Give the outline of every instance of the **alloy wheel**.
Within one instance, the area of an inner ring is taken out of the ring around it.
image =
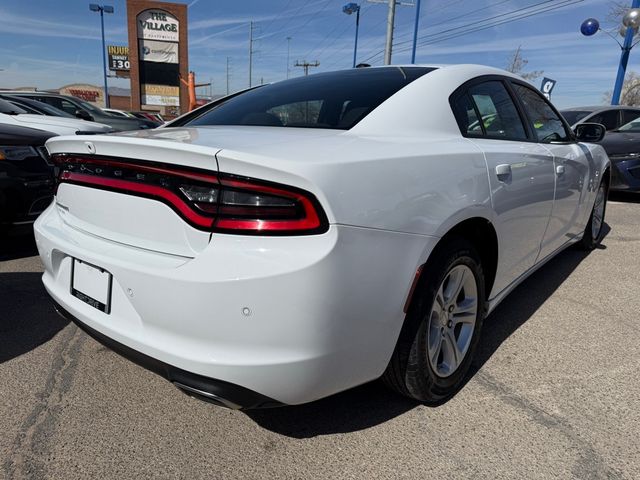
[[[475,327],[478,309],[477,286],[475,277],[471,269],[465,265],[457,265],[448,272],[438,289],[429,316],[427,335],[427,350],[428,360],[434,372],[440,377],[448,377],[456,371],[463,361],[469,349]]]

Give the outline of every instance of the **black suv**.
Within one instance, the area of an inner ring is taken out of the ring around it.
[[[32,92],[18,91],[16,92],[1,92],[14,97],[24,97],[48,104],[83,120],[94,121],[111,126],[116,131],[121,131],[143,129],[157,128],[160,124],[149,120],[134,118],[117,117],[109,114],[103,111],[99,108],[78,98],[59,94],[44,92]]]
[[[8,125],[0,125],[0,234],[9,227],[33,222],[42,211],[51,203],[54,193],[54,178],[53,167],[49,162],[44,143],[56,134],[31,128]]]

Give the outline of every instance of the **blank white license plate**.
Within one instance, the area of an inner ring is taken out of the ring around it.
[[[91,306],[109,315],[110,311],[112,281],[112,274],[101,268],[73,258],[72,264],[71,283],[71,294]]]

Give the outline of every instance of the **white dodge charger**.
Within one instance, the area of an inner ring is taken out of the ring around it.
[[[609,161],[602,148],[579,140],[600,140],[604,127],[587,123],[573,133],[554,107],[530,84],[506,72],[473,64],[439,67],[401,66],[354,69],[288,80],[242,92],[196,110],[161,129],[100,136],[56,137],[46,143],[57,168],[58,183],[55,201],[35,223],[36,240],[45,268],[43,283],[62,313],[109,347],[160,374],[188,393],[231,408],[252,408],[309,402],[378,378],[402,394],[430,404],[442,403],[460,387],[476,350],[483,320],[517,284],[565,247],[577,243],[592,249],[602,238],[609,177]]]

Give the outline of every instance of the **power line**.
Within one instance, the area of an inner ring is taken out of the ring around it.
[[[585,0],[561,0],[563,4],[557,5],[548,5],[534,11],[521,12],[524,10],[530,10],[534,8],[558,0],[549,0],[517,9],[506,13],[490,17],[477,21],[444,30],[431,34],[421,36],[418,40],[424,40],[417,46],[423,46],[463,36],[483,30],[515,21],[550,11],[556,10],[560,8],[584,1]],[[379,51],[362,61],[365,62],[370,61],[385,51]],[[518,14],[512,17],[482,25],[487,22],[502,17],[508,16],[514,14]],[[398,50],[402,52],[410,50],[412,47],[404,47]],[[409,41],[404,41],[397,44],[398,45],[409,43]],[[463,31],[453,33],[454,31],[464,29]]]

